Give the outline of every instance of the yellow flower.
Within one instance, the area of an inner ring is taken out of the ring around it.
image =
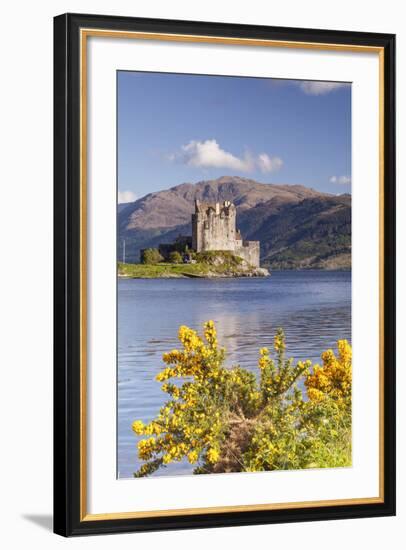
[[[147,460],[151,458],[153,451],[154,453],[156,440],[154,437],[148,439],[139,441],[138,445],[139,457],[144,460]]]
[[[164,381],[168,380],[170,378],[175,374],[172,368],[167,368],[162,371],[156,376],[156,380],[161,382]]]
[[[276,352],[281,352],[285,350],[286,346],[284,340],[284,336],[279,333],[277,333],[274,338],[274,348]]]
[[[138,435],[142,435],[144,430],[144,423],[141,421],[138,420],[133,422],[132,427],[133,431]]]
[[[322,353],[323,366],[315,365],[312,373],[308,373],[305,382],[309,399],[313,401],[320,401],[329,396],[333,398],[338,402],[342,402],[342,398],[347,398],[351,396],[352,368],[352,350],[350,345],[347,340],[339,340],[337,343],[338,353],[338,357],[335,356],[334,351],[330,349]]]
[[[198,459],[198,455],[197,451],[193,450],[188,455],[188,461],[192,464],[196,463],[196,462]]]
[[[209,462],[213,463],[217,462],[217,461],[219,457],[219,453],[216,449],[210,448],[207,452],[207,458]]]
[[[258,364],[258,365],[261,370],[265,369],[268,364],[269,358],[265,356],[263,356],[259,359]]]
[[[352,358],[352,350],[350,345],[347,340],[339,340],[337,343],[340,361],[344,364],[347,364],[351,362]]]

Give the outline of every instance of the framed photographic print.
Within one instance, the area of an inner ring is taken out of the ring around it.
[[[55,18],[55,341],[54,532],[65,536],[119,532],[222,526],[394,515],[395,503],[395,36],[382,34],[67,14]]]

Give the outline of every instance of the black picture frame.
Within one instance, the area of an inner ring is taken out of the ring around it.
[[[54,532],[64,536],[143,531],[261,524],[272,523],[386,516],[395,515],[395,35],[385,34],[288,28],[231,24],[74,14],[64,14],[54,18]],[[383,344],[384,348],[383,443],[383,502],[317,507],[193,514],[143,518],[87,520],[81,516],[81,423],[80,419],[81,397],[80,366],[81,362],[80,207],[80,32],[81,28],[207,36],[213,36],[320,44],[355,45],[382,49],[384,61],[383,88],[384,93],[383,164],[384,195],[383,252]]]

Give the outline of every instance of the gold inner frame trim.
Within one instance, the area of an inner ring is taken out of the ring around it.
[[[80,32],[80,225],[80,396],[80,521],[91,521],[169,517],[185,515],[219,514],[217,513],[295,509],[335,506],[375,504],[384,503],[384,256],[383,252],[384,240],[384,47],[343,44],[224,37],[220,36],[188,35],[169,33],[154,33],[82,28]],[[379,57],[379,497],[371,497],[314,501],[207,507],[91,514],[87,513],[87,323],[87,41],[87,37],[98,37],[216,44],[333,51],[361,53],[377,53]]]

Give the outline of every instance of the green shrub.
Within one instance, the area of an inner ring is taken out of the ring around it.
[[[183,261],[182,255],[177,251],[172,251],[171,253],[170,251],[169,257],[168,259],[170,263],[177,264],[182,263]]]
[[[243,260],[241,257],[234,255],[232,251],[212,250],[210,251],[206,251],[200,252],[196,254],[196,258],[198,262],[205,263],[211,265],[215,265],[220,262],[226,265],[233,266],[238,266],[242,264]]]
[[[141,254],[141,262],[144,264],[153,265],[163,261],[163,258],[159,252],[159,250],[155,248],[149,248],[144,250],[143,250]]]

